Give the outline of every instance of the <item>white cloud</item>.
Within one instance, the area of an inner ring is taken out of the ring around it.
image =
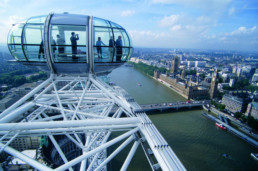
[[[229,33],[220,33],[215,36],[212,40],[207,38],[207,43],[208,41],[211,45],[212,44],[218,48],[224,49],[239,50],[256,50],[258,45],[258,31],[256,26],[254,26],[250,28],[244,27],[246,26],[242,26],[237,29]]]
[[[5,35],[4,36],[0,36],[0,42],[2,43],[6,43],[7,37],[9,31],[12,26],[12,24],[14,24],[22,20],[23,20],[23,18],[19,16],[11,16],[6,20],[0,20],[0,31],[1,35]]]
[[[9,0],[0,0],[0,15],[6,12],[7,10],[7,5]]]
[[[239,27],[238,29],[231,32],[230,35],[238,35],[245,34],[249,34],[255,31],[256,30],[256,26],[254,26],[251,28],[249,28],[249,29],[243,26]]]
[[[132,39],[134,46],[151,47],[168,47],[169,45],[169,43],[167,42],[171,41],[171,37],[168,33],[164,32],[157,32],[149,30],[130,30],[128,31]]]
[[[232,16],[234,14],[235,10],[236,9],[232,7],[232,8],[229,9],[228,14],[230,16]]]
[[[161,32],[152,31],[148,30],[129,30],[133,43],[136,46],[149,47],[156,47],[175,48],[190,48],[188,47],[195,48],[199,48],[201,39],[200,38],[197,34],[191,34],[191,33],[179,30],[181,26],[177,25],[174,27],[175,31]]]
[[[169,35],[164,33],[165,32],[161,32],[157,33],[149,30],[140,30],[142,31],[136,30],[130,30],[129,32],[131,37],[133,38],[131,39],[143,39],[141,40],[146,41],[146,38],[150,38],[159,39],[165,37],[166,37]]]
[[[178,31],[183,27],[180,25],[176,25],[172,27],[171,26],[170,31]]]
[[[213,19],[209,17],[205,16],[194,17],[183,14],[177,15],[173,14],[175,15],[167,16],[164,17],[164,18],[159,21],[159,26],[161,26],[165,28],[167,27],[167,29],[173,32],[178,31],[182,32],[182,31],[186,33],[184,34],[190,34],[187,32],[190,32],[192,34],[198,34],[199,36],[203,36],[203,34],[207,32],[212,28],[216,26],[216,20]]]
[[[0,8],[5,7],[7,4],[9,0],[0,0]]]
[[[121,16],[124,17],[130,16],[134,14],[135,12],[136,11],[129,10],[125,10],[121,12]]]
[[[208,11],[217,13],[219,11],[225,10],[225,6],[226,7],[233,1],[231,0],[152,0],[151,2],[155,4],[159,3],[160,4],[174,4],[187,6],[192,8],[193,7],[203,9]]]
[[[185,15],[170,15],[172,16],[167,16],[160,20],[159,24],[163,26],[162,33],[154,30],[133,30],[129,31],[135,46],[152,47],[182,48],[200,48],[217,49],[240,50],[255,50],[258,46],[258,31],[257,26],[248,27],[242,26],[235,30],[229,32],[225,32],[214,34],[210,33],[211,29],[217,28],[216,22],[210,17],[205,16],[193,17]]]
[[[178,21],[180,16],[178,15],[173,15],[169,16],[165,16],[162,20],[159,21],[159,25],[163,27],[175,25]]]
[[[196,21],[201,24],[208,24],[212,22],[212,19],[210,17],[204,16],[200,16],[198,17],[197,17]]]

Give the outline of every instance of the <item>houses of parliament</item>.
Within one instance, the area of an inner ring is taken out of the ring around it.
[[[194,99],[198,100],[203,99],[212,99],[216,96],[218,84],[218,75],[217,70],[215,70],[212,76],[211,81],[210,83],[200,83],[199,75],[190,77],[186,77],[186,71],[184,67],[181,72],[180,74],[179,71],[179,65],[180,59],[176,56],[175,56],[171,63],[171,68],[169,73],[163,74],[162,74],[158,71],[154,71],[154,78],[159,79],[169,84],[171,88],[186,98],[190,100],[190,99]]]

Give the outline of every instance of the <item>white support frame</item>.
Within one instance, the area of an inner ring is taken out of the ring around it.
[[[56,170],[74,170],[75,165],[79,166],[81,171],[86,170],[107,170],[107,164],[120,152],[130,144],[134,142],[121,170],[127,169],[139,145],[144,143],[153,153],[162,170],[185,170],[185,168],[159,132],[145,113],[134,113],[139,109],[129,103],[123,95],[108,85],[100,81],[90,74],[88,77],[80,77],[58,76],[51,74],[50,78],[37,87],[5,111],[0,116],[0,151],[5,151],[11,155],[19,158],[35,168],[41,170],[53,170],[48,166],[26,156],[12,147],[12,142],[19,138],[24,138],[34,136],[48,136],[50,141],[63,162]],[[69,160],[66,152],[58,140],[61,134],[82,153],[72,160]],[[110,154],[107,153],[107,148],[127,138],[127,140],[120,144],[118,148]],[[125,132],[120,135],[111,139],[111,135],[115,131]],[[153,170],[155,163],[150,163]],[[122,113],[126,117],[121,118]],[[32,96],[34,99],[29,101]]]

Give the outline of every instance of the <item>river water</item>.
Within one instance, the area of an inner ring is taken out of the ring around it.
[[[180,111],[177,112],[163,113],[148,115],[152,121],[166,140],[186,168],[188,170],[205,171],[210,170],[220,171],[241,170],[258,170],[258,161],[255,161],[250,155],[251,151],[258,153],[258,150],[230,133],[222,130],[216,127],[213,121],[209,120],[200,114],[205,111],[199,110]],[[114,70],[109,75],[111,81],[125,89],[139,104],[157,103],[183,101],[187,100],[160,83],[136,70],[132,67],[123,66]],[[141,170],[150,170],[148,162],[140,146],[139,147],[128,169],[132,171]],[[113,170],[119,170],[128,151],[128,149],[123,152],[111,163]],[[138,86],[139,82],[142,86]],[[227,153],[227,157],[223,156]]]

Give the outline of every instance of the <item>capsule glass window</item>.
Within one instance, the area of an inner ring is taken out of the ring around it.
[[[114,54],[114,43],[113,36],[111,28],[97,27],[95,27],[94,30],[94,40],[93,38],[94,46],[94,61],[97,62],[112,62],[112,61]]]
[[[131,46],[130,45],[129,40],[129,38],[126,32],[124,31],[126,30],[120,29],[113,29],[115,40],[117,41],[119,36],[121,36],[122,44],[122,46],[127,47]]]
[[[121,26],[117,24],[110,21],[112,27],[117,28],[123,28]]]
[[[95,26],[106,27],[110,27],[109,21],[108,20],[104,20],[96,17],[94,17],[94,21],[93,25]]]
[[[11,30],[9,33],[8,38],[8,46],[9,50],[13,56],[14,56],[16,60],[21,61],[26,61],[26,59],[23,53],[22,46],[21,47],[22,32],[24,25],[23,23],[19,23],[21,24],[16,24]]]
[[[45,15],[41,16],[39,16],[30,18],[27,22],[28,23],[40,24],[44,24],[47,16]]]
[[[29,62],[30,61],[46,61],[44,53],[43,43],[44,25],[42,24],[26,24],[25,28],[24,26],[23,37],[23,46],[24,52]]]
[[[84,26],[64,25],[52,25],[51,30],[50,40],[51,46],[51,52],[54,62],[86,62],[87,50],[87,40],[86,27]]]
[[[125,30],[121,29],[113,29],[115,41],[115,50],[114,57],[113,61],[116,62],[125,62],[129,54],[129,50],[128,50],[130,42],[129,44],[129,38],[125,32]]]

